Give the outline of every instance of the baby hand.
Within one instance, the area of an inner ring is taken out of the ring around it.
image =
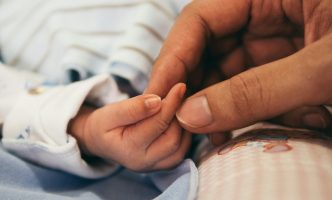
[[[128,168],[137,171],[149,171],[169,168],[174,166],[180,162],[184,157],[191,143],[191,138],[189,133],[183,133],[177,121],[173,119],[177,109],[180,105],[185,92],[185,85],[180,83],[173,87],[165,99],[161,100],[158,96],[150,94],[142,95],[126,100],[108,105],[96,110],[87,107],[83,107],[77,117],[73,119],[68,129],[77,140],[83,152],[89,155],[98,156],[106,160],[115,161]]]

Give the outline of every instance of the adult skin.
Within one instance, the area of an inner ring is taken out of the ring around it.
[[[182,127],[194,133],[209,133],[222,132],[243,127],[258,121],[270,119],[278,116],[279,121],[292,126],[326,129],[331,125],[331,115],[320,105],[332,105],[332,36],[331,32],[332,24],[332,0],[242,0],[238,1],[228,0],[195,0],[184,9],[170,33],[155,64],[149,84],[146,92],[164,96],[174,84],[186,81],[188,75],[198,68],[203,61],[202,56],[208,54],[217,61],[217,66],[225,80],[204,89],[189,97],[178,111],[177,117]]]

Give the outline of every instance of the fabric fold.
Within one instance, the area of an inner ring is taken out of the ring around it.
[[[31,89],[20,96],[18,101],[14,107],[6,117],[4,122],[2,142],[5,148],[15,154],[32,162],[55,169],[65,171],[86,178],[98,178],[106,176],[117,170],[119,166],[117,164],[107,165],[104,163],[97,163],[89,164],[83,159],[77,144],[77,140],[67,133],[67,127],[69,122],[77,113],[84,101],[89,101],[101,105],[118,101],[127,98],[127,95],[122,94],[118,89],[114,80],[108,75],[101,75],[84,81],[80,81],[67,86],[59,86],[50,88],[44,87],[34,88],[34,93]]]

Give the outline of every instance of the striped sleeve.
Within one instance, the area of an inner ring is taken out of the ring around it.
[[[80,81],[90,76],[102,73],[110,73],[127,79],[138,92],[142,92],[147,84],[148,77],[154,62],[160,50],[164,40],[181,9],[189,0],[183,0],[179,1],[169,0],[162,1],[158,0],[65,0],[50,1],[38,0],[26,1],[15,0],[0,4],[0,42],[5,62],[10,65],[39,72],[49,77],[54,82],[67,83],[71,81],[67,74],[73,71],[78,74]]]

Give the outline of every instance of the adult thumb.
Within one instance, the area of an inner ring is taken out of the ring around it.
[[[331,63],[331,59],[322,59],[322,52],[312,51],[319,46],[324,49],[324,46],[315,44],[312,48],[307,48],[291,56],[244,72],[226,81],[216,84],[197,93],[187,99],[180,108],[177,113],[177,118],[183,128],[195,133],[208,133],[220,131],[227,131],[246,126],[262,120],[269,119],[291,110],[307,105],[317,105],[325,103],[327,91],[322,88],[326,88],[326,82],[323,80],[331,80],[330,73],[326,73]]]

